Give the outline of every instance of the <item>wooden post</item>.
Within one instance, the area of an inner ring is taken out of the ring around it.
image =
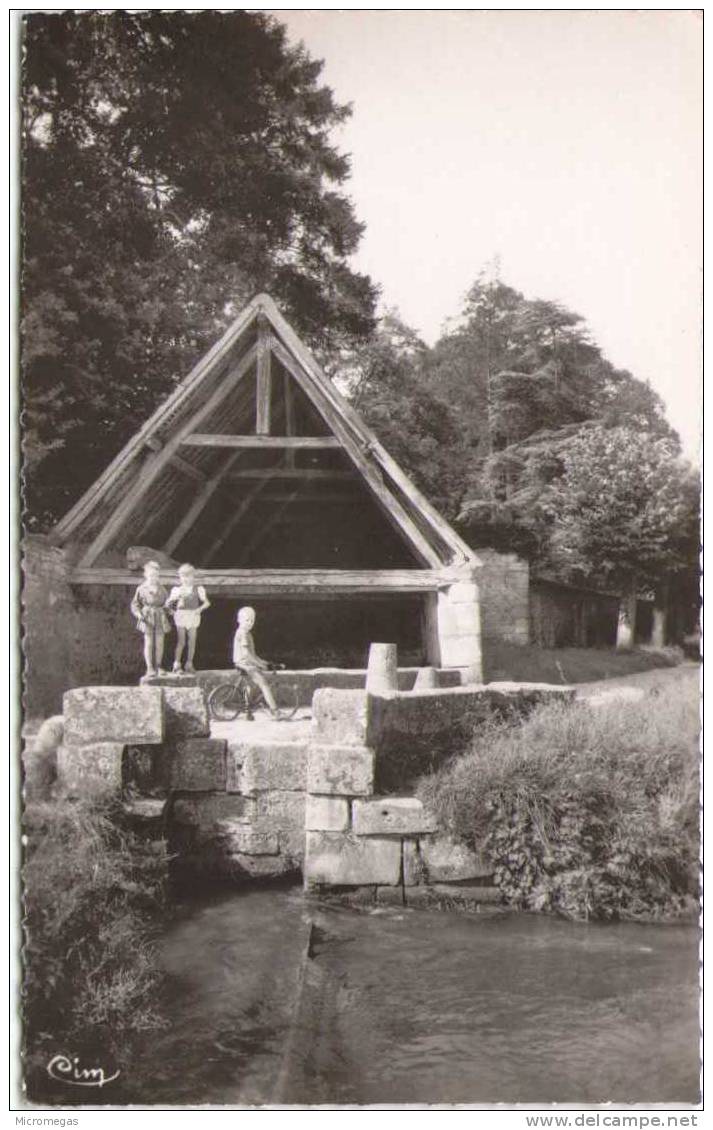
[[[295,409],[293,392],[290,375],[285,369],[283,383],[284,391],[285,413],[285,430],[288,437],[295,436]],[[288,468],[294,468],[295,464],[294,451],[289,448],[286,454],[286,464]]]
[[[272,388],[271,371],[271,336],[269,330],[269,322],[262,315],[258,315],[257,369],[256,392],[256,433],[260,435],[269,435],[270,431],[271,395]]]

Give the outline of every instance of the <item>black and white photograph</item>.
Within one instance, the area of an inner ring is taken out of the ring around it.
[[[520,1130],[551,1126],[551,1109],[567,1108],[562,1126],[696,1127],[701,1109],[701,874],[702,10],[38,9],[12,10],[15,213],[15,405],[16,739],[11,753],[17,937],[13,1111],[40,1112],[173,1111],[389,1108],[475,1109]],[[615,1122],[616,1113],[644,1111],[661,1121]]]

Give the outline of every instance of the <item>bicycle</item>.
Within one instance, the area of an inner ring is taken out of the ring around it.
[[[210,714],[216,721],[232,721],[244,712],[247,721],[254,721],[254,710],[268,707],[261,689],[254,684],[245,669],[236,667],[237,679],[217,685],[210,693],[207,701]],[[289,713],[280,712],[280,719],[286,721],[294,717],[299,706],[297,686],[293,686],[294,706]],[[267,669],[272,671],[285,669],[285,664],[271,663]]]

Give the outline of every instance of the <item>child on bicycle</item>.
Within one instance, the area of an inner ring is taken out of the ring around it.
[[[238,626],[234,635],[233,648],[233,664],[239,669],[261,690],[273,718],[279,718],[279,712],[270,685],[263,672],[270,670],[270,664],[258,657],[256,653],[252,633],[252,629],[255,623],[256,613],[252,607],[243,607],[238,610],[237,617]]]

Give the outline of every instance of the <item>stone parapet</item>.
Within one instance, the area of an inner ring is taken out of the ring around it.
[[[136,687],[88,686],[66,692],[63,701],[63,709],[66,741],[75,744],[95,742],[121,742],[125,744],[161,744],[164,739],[164,718],[163,695],[162,689],[148,686]]]

